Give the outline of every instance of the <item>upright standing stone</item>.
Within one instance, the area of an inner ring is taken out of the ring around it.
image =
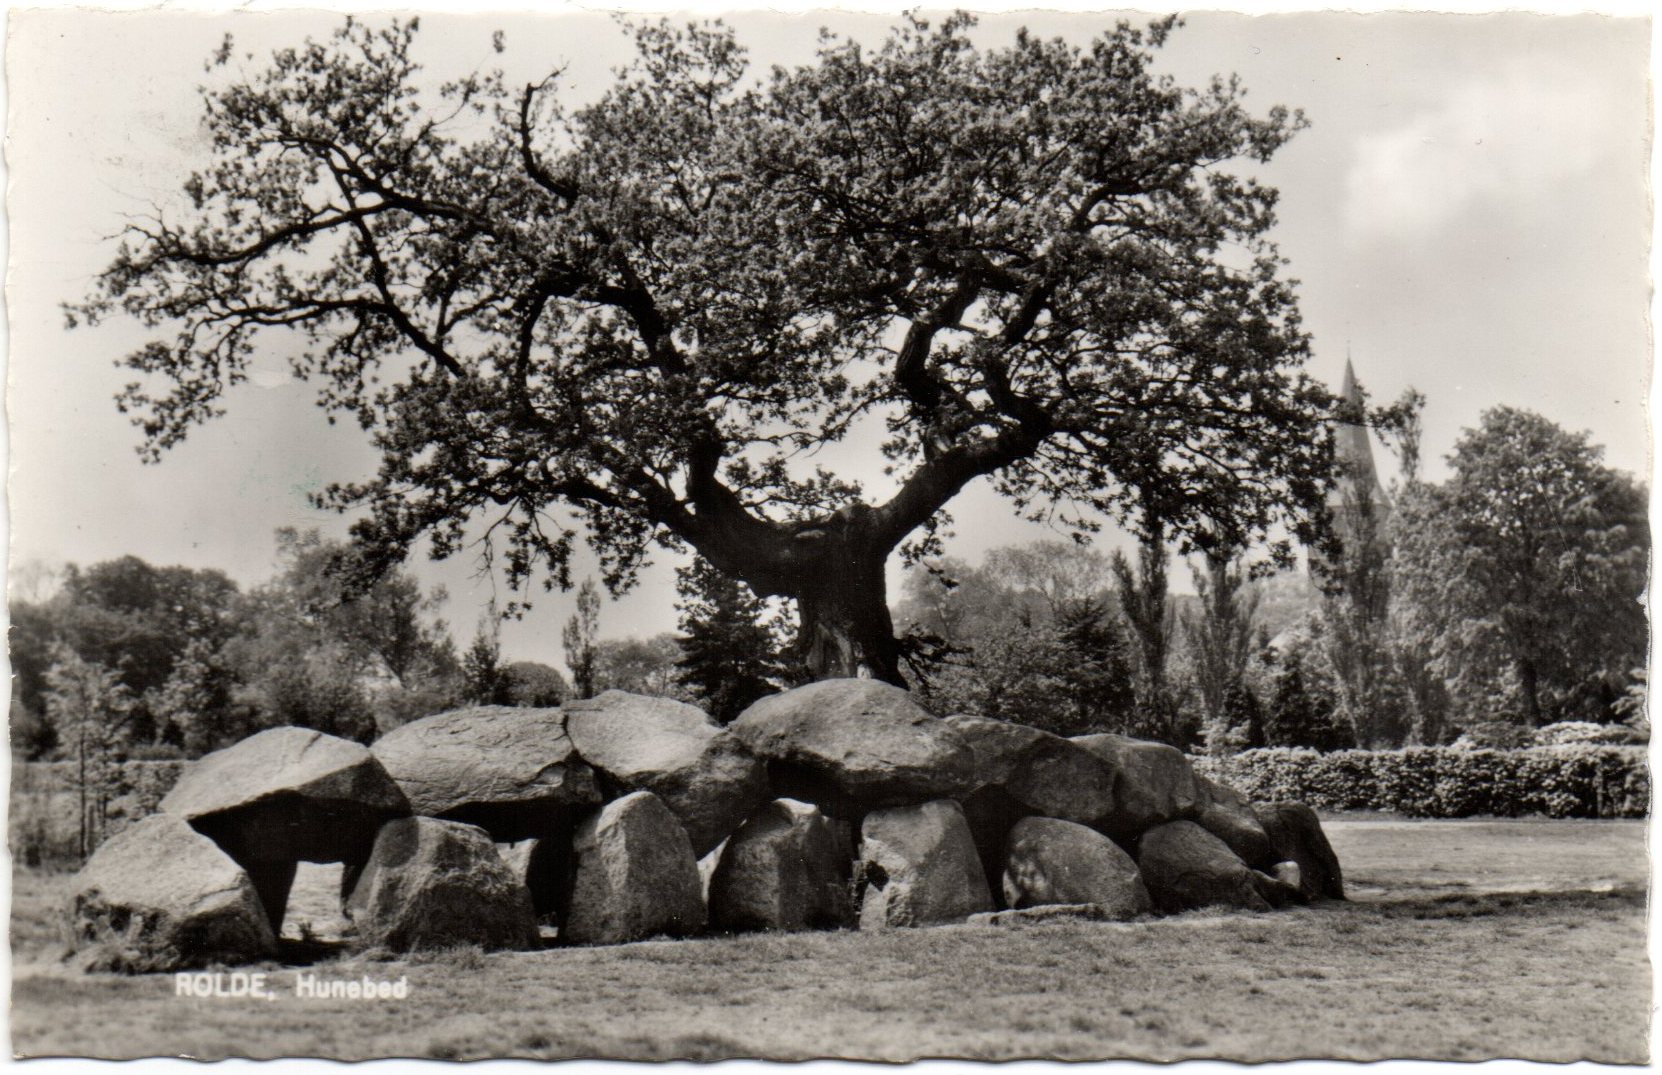
[[[733,931],[764,930],[788,931],[849,926],[853,921],[847,859],[839,855],[838,840],[828,819],[815,807],[791,800],[777,800],[762,807],[729,839],[713,873],[708,894],[711,927]]]
[[[614,792],[652,791],[681,819],[696,855],[706,854],[741,825],[748,815],[770,797],[765,766],[732,734],[713,723],[701,709],[676,700],[609,690],[591,699],[568,702],[564,707],[567,731],[579,754]]]
[[[1260,911],[1271,909],[1260,890],[1261,878],[1220,840],[1192,821],[1180,820],[1160,825],[1143,834],[1138,845],[1138,867],[1157,910],[1168,913],[1218,906]]]
[[[1345,899],[1341,866],[1326,837],[1315,811],[1302,803],[1279,802],[1254,805],[1255,816],[1261,821],[1280,860],[1296,863],[1298,867],[1298,888],[1310,899]]]
[[[407,798],[370,752],[359,744],[309,729],[283,726],[265,731],[194,762],[160,804],[161,811],[182,818],[212,840],[246,870],[258,891],[274,930],[280,930],[289,891],[298,861],[360,863],[366,858],[383,822],[410,814]]]
[[[955,801],[938,800],[916,806],[884,808],[867,813],[862,826],[861,861],[856,870],[863,889],[860,913],[860,929],[920,926],[962,921],[972,914],[994,910],[992,897],[963,812]]]
[[[1047,905],[1092,904],[1103,908],[1105,914],[1126,919],[1151,911],[1151,900],[1140,878],[1137,863],[1110,839],[1083,825],[1055,819],[1031,817],[1018,822],[1009,834],[1003,883],[1004,895],[1009,908],[1018,910]]]
[[[384,825],[347,902],[361,942],[399,952],[474,944],[486,949],[527,949],[537,947],[538,935],[530,894],[525,884],[506,863],[485,831],[475,826],[423,817],[393,820]]]
[[[103,843],[72,882],[68,911],[69,945],[82,970],[134,973],[169,972],[220,963],[236,965],[270,958],[277,950],[276,936],[250,878],[235,861],[179,817],[157,813],[137,823]]]
[[[704,929],[706,917],[697,862],[682,824],[662,802],[650,792],[636,792],[610,803],[577,827],[573,842],[573,877],[570,899],[560,924],[561,941],[577,944],[620,943],[658,934],[689,935]]]

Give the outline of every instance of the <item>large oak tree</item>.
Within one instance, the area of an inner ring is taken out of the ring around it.
[[[1132,507],[1153,512],[1185,548],[1238,547],[1280,525],[1303,537],[1329,468],[1328,393],[1300,372],[1308,350],[1280,257],[1268,241],[1277,195],[1229,165],[1267,161],[1303,121],[1281,107],[1255,118],[1232,78],[1185,89],[1152,69],[1174,22],[1111,29],[1083,48],[1021,34],[1007,48],[974,47],[967,16],[933,25],[907,19],[877,48],[826,36],[814,63],[752,79],[737,39],[721,25],[634,27],[637,59],[594,101],[569,103],[547,83],[510,88],[499,74],[474,74],[424,94],[413,53],[415,21],[376,29],[350,21],[330,39],[280,51],[253,73],[225,73],[203,92],[213,157],[188,179],[189,210],[131,224],[123,249],[71,320],[127,313],[170,333],[124,360],[140,376],[123,396],[153,457],[218,411],[266,331],[302,333],[293,371],[319,385],[321,402],[371,430],[383,460],[373,481],[331,488],[327,502],[363,513],[353,531],[371,569],[394,562],[425,534],[439,556],[457,551],[470,524],[489,527],[516,584],[539,572],[566,586],[575,542],[589,540],[614,591],[628,587],[651,547],[691,548],[757,593],[797,602],[803,655],[815,674],[900,676],[883,577],[887,557],[932,549],[955,494],[985,477],[1021,511],[1087,532]],[[882,498],[815,465],[815,449],[876,427],[888,479]]]

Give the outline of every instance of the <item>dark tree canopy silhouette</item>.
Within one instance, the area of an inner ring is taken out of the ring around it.
[[[138,377],[122,397],[152,458],[219,411],[266,332],[295,332],[294,373],[318,385],[321,404],[369,429],[382,458],[373,481],[330,488],[325,503],[363,513],[353,530],[369,573],[399,560],[424,535],[441,557],[467,544],[470,524],[489,528],[516,586],[537,574],[566,587],[575,543],[588,540],[614,593],[628,588],[651,548],[692,549],[758,594],[797,602],[802,655],[814,674],[900,677],[883,576],[887,557],[936,551],[947,505],[969,482],[985,478],[1021,512],[1087,533],[1138,504],[1152,506],[1181,550],[1244,546],[1273,528],[1306,539],[1329,467],[1331,395],[1302,372],[1308,347],[1270,230],[1277,194],[1229,165],[1267,161],[1304,122],[1282,107],[1251,115],[1233,78],[1185,89],[1151,68],[1176,20],[1112,28],[1083,48],[1022,33],[1007,48],[975,48],[958,14],[934,25],[908,18],[877,48],[827,36],[812,64],[751,79],[741,44],[720,24],[633,26],[637,57],[595,101],[567,102],[545,83],[514,89],[497,73],[472,74],[425,94],[414,54],[417,22],[345,26],[204,89],[212,158],[186,181],[187,209],[130,224],[123,248],[70,321],[126,314],[170,333],[124,359]],[[880,497],[815,465],[816,448],[878,427],[889,487]]]

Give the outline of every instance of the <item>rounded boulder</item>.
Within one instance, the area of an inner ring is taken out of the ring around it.
[[[711,927],[734,931],[761,930],[791,931],[820,928],[831,929],[852,925],[853,917],[849,891],[849,862],[841,853],[832,824],[817,808],[791,800],[775,800],[754,813],[725,844],[710,881],[708,902]]]
[[[179,817],[157,813],[137,823],[103,843],[73,880],[67,913],[70,948],[81,970],[132,973],[168,972],[219,964],[237,965],[271,958],[278,948],[275,933],[248,874],[221,849]]]
[[[400,953],[472,944],[488,950],[536,948],[538,933],[529,890],[483,829],[467,824],[422,817],[393,820],[384,825],[347,901],[361,943]]]
[[[1065,738],[1022,724],[957,714],[944,719],[971,747],[976,760],[976,783],[983,787],[1000,787],[1013,800],[1036,815],[1095,826],[1115,811],[1116,768],[1084,747]]]
[[[1261,878],[1214,835],[1192,821],[1178,820],[1152,828],[1139,839],[1137,861],[1141,876],[1157,910],[1170,913],[1215,906],[1261,911],[1271,909],[1260,890]]]
[[[601,775],[601,781],[615,794],[651,791],[681,820],[696,855],[705,855],[735,830],[770,795],[765,766],[734,735],[713,723],[701,709],[672,699],[609,690],[593,698],[565,704],[566,731],[581,758]]]
[[[1342,871],[1339,861],[1324,833],[1315,810],[1295,801],[1254,805],[1253,812],[1262,824],[1279,859],[1297,864],[1298,870],[1297,886],[1307,899],[1345,899]]]
[[[560,926],[561,941],[574,944],[614,944],[661,934],[684,936],[702,931],[707,920],[698,865],[683,826],[663,802],[650,792],[634,792],[607,805],[577,826],[571,849],[572,881]]]
[[[1007,840],[1003,886],[1005,899],[1010,909],[1019,910],[1040,906],[1088,904],[1099,906],[1106,917],[1129,918],[1151,911],[1152,904],[1135,861],[1109,838],[1080,824],[1050,818],[1030,817],[1015,824]]]
[[[744,712],[730,728],[750,750],[766,761],[775,795],[813,803],[834,814],[857,815],[873,808],[916,804],[966,794],[976,786],[976,762],[973,750],[951,726],[920,707],[904,689],[873,680],[832,678],[761,699]]]
[[[414,814],[478,825],[499,842],[511,842],[554,834],[565,835],[580,813],[602,801],[594,772],[580,757],[566,731],[566,717],[560,709],[481,706],[441,713],[410,722],[381,737],[369,748],[406,795]]]
[[[861,930],[922,926],[965,921],[970,915],[996,909],[963,813],[956,801],[940,800],[913,806],[884,808],[870,812],[864,818],[861,831],[861,860],[855,871],[862,890],[859,922]]]
[[[1112,734],[1095,734],[1071,739],[1116,769],[1114,809],[1096,826],[1115,839],[1134,839],[1155,826],[1182,819],[1191,820],[1197,817],[1207,798],[1185,754],[1169,745]]]
[[[263,731],[232,746],[204,756],[189,767],[160,804],[160,811],[181,818],[213,841],[250,874],[274,929],[280,929],[289,890],[298,861],[358,863],[367,857],[382,823],[411,813],[405,795],[371,752],[360,744],[309,729],[282,727]]]

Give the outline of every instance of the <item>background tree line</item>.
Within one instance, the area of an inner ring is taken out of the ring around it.
[[[1411,398],[1389,440],[1404,465],[1389,494],[1341,473],[1333,506],[1339,541],[1301,568],[1253,580],[1243,552],[1217,553],[1190,562],[1193,594],[1171,594],[1167,579],[1169,553],[1157,523],[1146,525],[1133,558],[1054,541],[994,550],[978,566],[946,557],[910,573],[897,620],[911,631],[914,683],[941,712],[963,711],[1021,721],[1070,735],[1103,730],[1158,739],[1192,750],[1223,754],[1259,746],[1387,748],[1451,742],[1461,736],[1504,742],[1524,730],[1564,721],[1618,722],[1641,712],[1649,634],[1643,601],[1648,572],[1647,492],[1630,477],[1601,465],[1599,447],[1526,410],[1495,408],[1458,439],[1444,483],[1418,477],[1418,399]]]
[[[32,567],[11,606],[11,736],[14,752],[29,760],[66,759],[85,769],[85,784],[98,785],[100,768],[124,759],[194,758],[271,726],[297,725],[364,742],[420,716],[470,704],[548,706],[614,688],[678,698],[705,706],[723,722],[792,678],[782,618],[701,560],[681,573],[682,634],[601,639],[599,590],[586,581],[562,640],[569,678],[550,662],[501,660],[497,608],[486,608],[472,642],[460,653],[438,611],[446,597],[441,588],[425,591],[409,573],[394,570],[361,594],[344,588],[337,565],[348,547],[287,528],[277,534],[278,569],[269,581],[245,591],[219,570],[156,566],[132,556],[49,574]]]

